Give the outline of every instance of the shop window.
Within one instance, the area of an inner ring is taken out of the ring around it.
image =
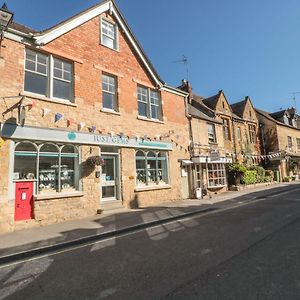
[[[70,145],[69,145],[62,147],[61,154],[60,176],[60,183],[61,191],[73,191],[78,190],[79,174],[78,155],[77,150],[74,146]]]
[[[137,185],[146,185],[146,157],[144,153],[145,152],[139,151],[136,154],[136,181]]]
[[[64,145],[60,146],[55,144],[49,143],[38,145],[27,142],[23,142],[16,145],[15,151],[14,170],[14,180],[37,179],[37,193],[53,193],[79,190],[79,157],[77,148],[72,145]]]
[[[212,163],[210,164],[208,164],[208,171],[207,169],[208,175],[208,187],[222,187],[226,185],[226,177],[225,168],[224,164]]]
[[[118,50],[117,27],[116,24],[113,23],[103,18],[101,18],[101,44],[115,50]]]
[[[157,152],[151,151],[147,152],[139,151],[136,154],[136,180],[137,186],[147,186],[163,184],[168,184],[168,169],[167,158],[166,153],[162,152]]]
[[[37,161],[37,148],[34,144],[25,142],[16,145],[15,151],[14,164],[14,170],[13,179],[16,180],[25,180],[36,179]]]
[[[56,98],[66,100],[73,101],[74,97],[73,84],[73,67],[71,63],[54,57],[52,55],[48,55],[42,54],[28,49],[26,50],[25,69],[25,75],[24,90],[30,92],[42,95],[46,97],[52,98]]]
[[[44,193],[59,192],[59,149],[56,145],[52,144],[46,144],[41,146],[39,153],[39,165],[38,190],[40,193]]]
[[[139,116],[151,119],[160,120],[162,120],[162,116],[161,103],[159,92],[142,86],[138,86],[137,92],[138,102],[138,112]]]
[[[102,104],[103,108],[109,109],[117,111],[118,110],[117,99],[117,82],[116,77],[104,74],[102,76]]]

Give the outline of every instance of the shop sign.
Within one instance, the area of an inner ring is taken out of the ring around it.
[[[94,140],[95,142],[113,144],[123,144],[125,145],[129,143],[129,139],[128,137],[120,136],[110,136],[98,135],[94,135]]]
[[[1,124],[0,136],[6,138],[22,140],[28,140],[54,142],[60,142],[76,144],[83,145],[94,145],[99,146],[103,145],[108,146],[125,147],[138,148],[157,149],[172,150],[172,143],[167,143],[151,141],[147,141],[135,138],[131,139],[125,136],[95,135],[97,134],[89,133],[76,132],[52,129],[35,127],[25,126],[20,126],[13,124]]]
[[[211,151],[210,156],[210,160],[213,161],[219,161],[220,159],[220,155],[219,151]]]

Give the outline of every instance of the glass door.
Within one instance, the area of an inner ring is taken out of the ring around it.
[[[117,198],[117,177],[118,179],[117,172],[117,157],[115,156],[102,156],[104,160],[104,164],[102,167],[102,174],[101,178],[102,190],[102,200],[116,200]]]

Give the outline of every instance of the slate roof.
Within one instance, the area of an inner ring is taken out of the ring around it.
[[[231,104],[230,106],[234,114],[242,118],[244,110],[247,100],[242,100],[242,101],[235,103]]]
[[[214,110],[216,109],[216,105],[218,101],[219,97],[219,93],[217,94],[212,96],[208,98],[202,99],[203,103],[211,109]]]
[[[277,124],[280,125],[291,128],[299,130],[300,128],[298,126],[300,122],[297,121],[297,128],[289,124],[285,124],[285,123],[277,119],[275,119],[277,118],[280,118],[277,116],[280,116],[282,112],[282,111],[278,112],[273,113],[269,113],[265,111],[258,109],[255,108],[255,111],[259,114],[265,117],[271,121],[272,121]],[[284,113],[286,111],[284,110],[283,110]],[[274,115],[277,117],[275,118],[274,116]]]
[[[11,28],[18,31],[26,34],[33,33],[37,33],[37,31],[33,29],[18,23],[14,22],[12,22],[9,26],[9,28]]]
[[[221,122],[217,120],[213,117],[208,115],[199,109],[194,106],[190,104],[188,104],[188,113],[193,117],[201,119],[214,123],[222,124]]]
[[[193,106],[202,111],[206,114],[211,117],[213,117],[215,116],[215,112],[210,108],[204,104],[202,100],[205,99],[201,96],[200,96],[193,94],[193,97],[191,102],[192,106]]]
[[[286,110],[282,110],[277,112],[271,113],[269,114],[275,119],[282,118],[286,112]]]

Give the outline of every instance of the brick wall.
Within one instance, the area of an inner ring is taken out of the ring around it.
[[[84,121],[86,125],[80,132],[89,132],[87,128],[93,125],[97,127],[97,133],[107,134],[109,132],[122,133],[142,136],[147,135],[152,138],[156,135],[169,135],[163,141],[173,142],[173,149],[170,153],[170,166],[171,188],[167,190],[160,190],[140,192],[134,191],[135,183],[131,178],[135,175],[134,149],[121,149],[122,171],[122,195],[126,204],[138,197],[142,205],[181,198],[180,173],[179,159],[190,158],[187,151],[189,139],[187,120],[185,116],[184,97],[165,91],[161,92],[163,107],[163,122],[153,122],[138,119],[137,102],[137,84],[141,84],[151,88],[156,88],[155,84],[128,41],[123,32],[119,30],[119,51],[113,50],[99,44],[99,17],[96,17],[44,46],[41,50],[74,60],[75,90],[75,105],[70,105],[54,102],[48,99],[27,94],[23,101],[24,105],[30,104],[33,100],[37,103],[32,109],[26,108],[26,120],[25,125],[74,131],[78,131],[77,124]],[[35,204],[35,225],[52,223],[64,220],[95,214],[100,205],[100,182],[93,171],[83,179],[83,196],[79,197],[38,200]],[[24,80],[24,69],[25,45],[5,39],[0,62],[0,97],[15,96],[17,98],[7,98],[0,102],[0,108],[1,114],[16,105],[21,98],[17,96],[23,92]],[[12,230],[17,227],[13,225],[13,207],[8,201],[8,157],[14,154],[9,152],[8,141],[0,150],[1,179],[0,184],[0,203],[5,212],[0,231]],[[102,86],[101,77],[102,71],[117,76],[118,88],[119,115],[101,112],[102,104]],[[18,118],[18,110],[15,108],[0,118],[2,123],[11,118]],[[61,113],[64,117],[54,124],[55,113]],[[84,160],[89,154],[89,147],[82,147]],[[44,107],[52,111],[46,116],[41,115]],[[68,127],[67,122],[68,117],[74,119],[75,123]],[[30,221],[17,228],[33,226]]]

